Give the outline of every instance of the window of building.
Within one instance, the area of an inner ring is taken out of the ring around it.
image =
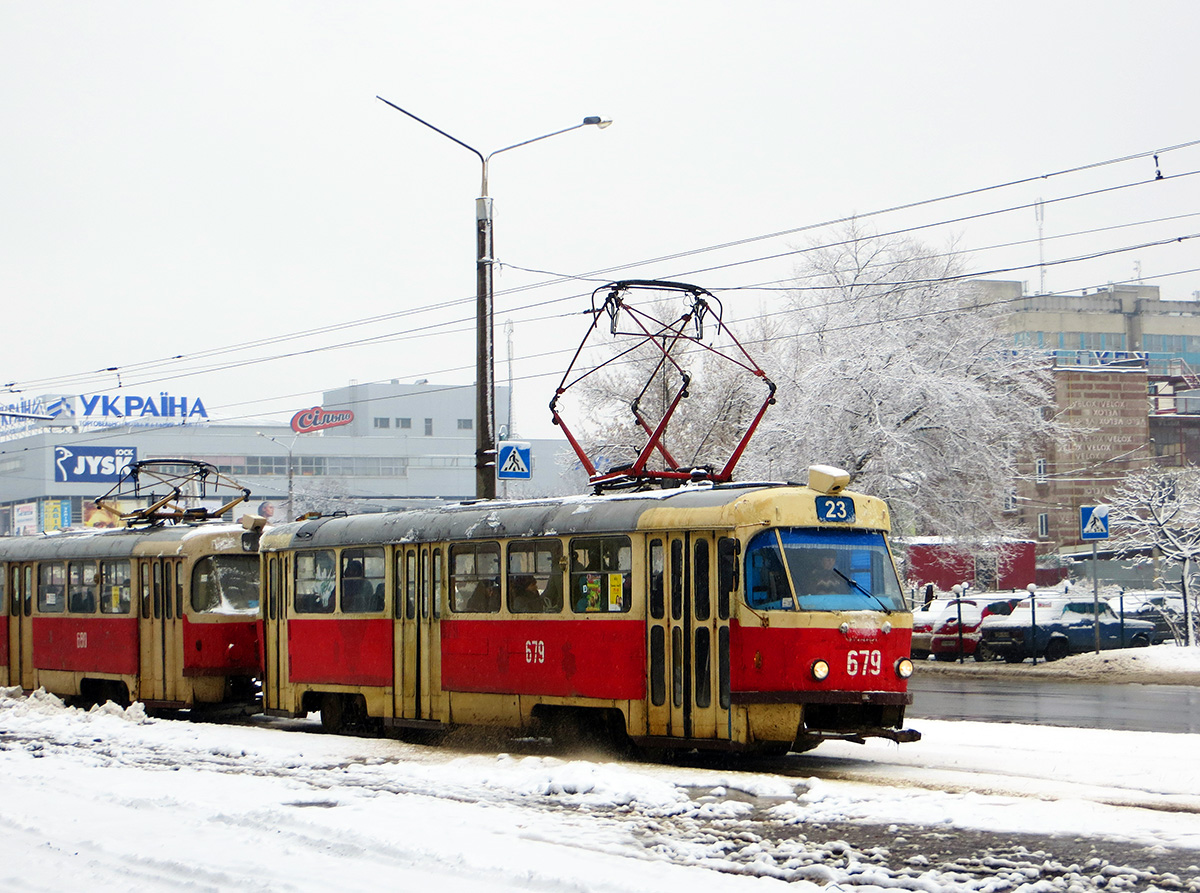
[[[377,429],[389,429],[391,426],[391,419],[386,417],[375,417],[373,420],[373,426]]]
[[[1037,521],[1038,535],[1039,539],[1047,539],[1049,536],[1049,513],[1039,513]]]
[[[396,426],[400,429],[412,429],[412,419],[407,417],[396,418]]]
[[[1037,459],[1035,464],[1036,482],[1040,484],[1042,483],[1046,483],[1047,469],[1047,464],[1046,459],[1042,458]]]
[[[457,420],[457,426],[458,430],[473,430],[473,419],[469,418],[461,418]]]
[[[433,418],[424,418],[424,430],[425,436],[433,436]]]

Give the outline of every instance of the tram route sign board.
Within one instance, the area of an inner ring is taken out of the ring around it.
[[[531,447],[529,443],[511,441],[499,443],[497,451],[497,478],[501,480],[531,480],[532,476]]]

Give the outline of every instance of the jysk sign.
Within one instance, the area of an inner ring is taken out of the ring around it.
[[[136,461],[136,448],[71,446],[55,446],[54,451],[54,481],[65,483],[93,483],[118,481],[130,464]]]

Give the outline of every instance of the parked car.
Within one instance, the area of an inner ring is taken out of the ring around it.
[[[923,659],[930,655],[932,648],[932,639],[934,626],[939,623],[947,616],[947,612],[955,608],[959,599],[938,598],[931,602],[928,606],[915,608],[913,614],[913,629],[911,650],[912,658]]]
[[[1008,616],[996,615],[986,618],[981,625],[981,646],[1010,662],[1017,663],[1035,654],[1051,661],[1076,653],[1092,651],[1095,647],[1094,619],[1095,611],[1093,600],[1060,596],[1037,596],[1034,603],[1029,597],[1019,601]],[[1154,623],[1127,617],[1123,622],[1107,603],[1101,602],[1099,608],[1100,648],[1105,649],[1149,646],[1154,632]]]
[[[1119,617],[1123,612],[1126,619],[1144,620],[1153,623],[1155,628],[1152,637],[1152,644],[1159,644],[1177,639],[1183,632],[1183,606],[1182,595],[1178,592],[1170,590],[1131,590],[1108,600],[1110,606]]]
[[[962,634],[961,647],[964,656],[982,660],[992,660],[996,656],[988,652],[980,653],[978,646],[980,639],[979,629],[983,618],[996,614],[1007,614],[1021,597],[1005,597],[986,593],[970,598],[937,599],[926,608],[915,610],[913,623],[912,656],[920,660],[931,655],[938,660],[956,660],[960,650],[959,622],[961,605]]]

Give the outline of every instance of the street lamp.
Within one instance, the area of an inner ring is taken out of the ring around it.
[[[381,96],[376,96],[379,100],[468,150],[478,157],[482,167],[481,192],[476,201],[477,248],[477,290],[476,327],[477,348],[476,391],[476,498],[489,499],[496,497],[495,452],[494,381],[493,271],[494,257],[492,200],[488,194],[488,167],[492,156],[593,124],[603,130],[613,122],[598,116],[585,117],[581,123],[495,150],[487,155]]]
[[[293,448],[299,435],[294,436],[289,445],[285,446],[273,436],[268,435],[256,431],[257,436],[267,439],[284,448],[287,452],[287,506],[284,521],[293,521],[293,476],[294,472],[293,459]]]

